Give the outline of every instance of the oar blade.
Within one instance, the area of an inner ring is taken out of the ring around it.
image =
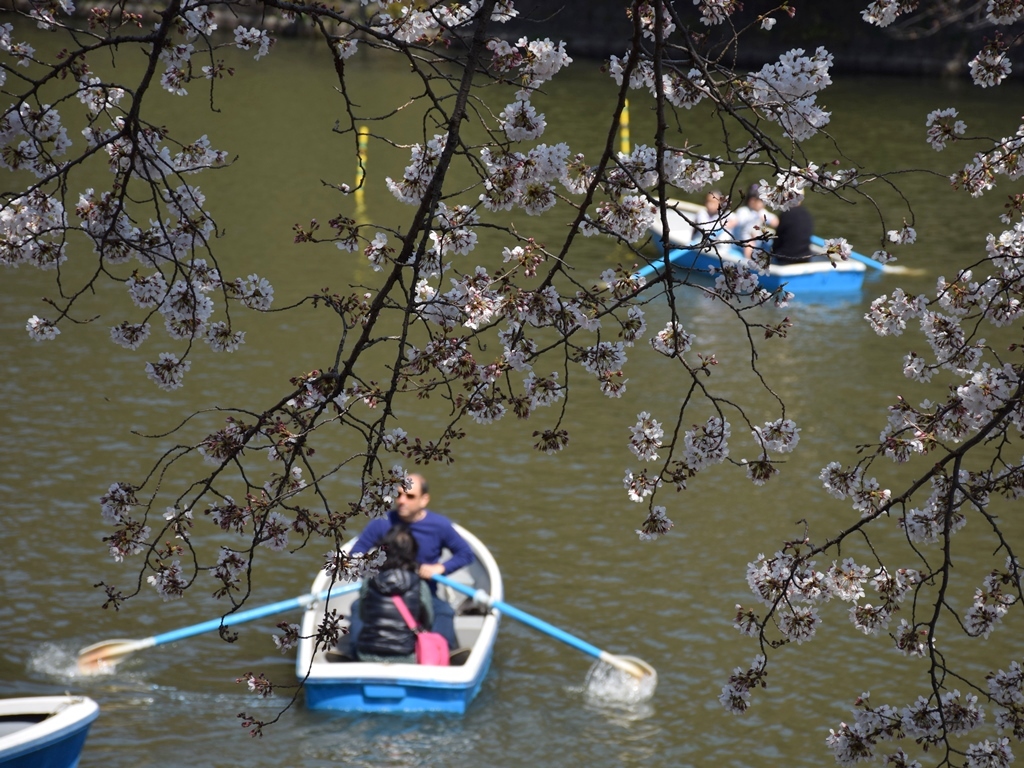
[[[637,657],[613,655],[605,651],[600,657],[601,660],[630,675],[639,679],[647,677],[654,677],[656,680],[656,673],[653,667]]]
[[[145,641],[125,639],[113,639],[103,641],[87,646],[79,651],[77,665],[79,673],[85,675],[103,674],[112,670],[127,655],[141,648],[146,646]]]

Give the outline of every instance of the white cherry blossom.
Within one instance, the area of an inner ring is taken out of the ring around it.
[[[257,49],[253,59],[258,59],[266,55],[275,41],[266,31],[255,28],[247,28],[243,26],[237,26],[234,32],[235,45],[243,50]]]
[[[53,340],[60,334],[60,330],[53,321],[33,315],[26,324],[26,329],[31,339],[37,342],[42,341]]]

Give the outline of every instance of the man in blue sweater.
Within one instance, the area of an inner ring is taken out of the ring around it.
[[[437,583],[430,578],[435,574],[447,575],[473,562],[474,556],[470,546],[457,532],[449,519],[428,509],[430,498],[426,481],[420,474],[409,474],[408,487],[400,491],[394,507],[385,517],[372,520],[363,531],[352,549],[352,553],[364,553],[376,547],[390,528],[397,523],[405,523],[418,544],[419,576],[428,582],[433,596],[434,620],[433,631],[443,634],[453,650],[457,645],[454,629],[454,615],[450,604],[436,594]],[[350,634],[353,644],[360,628],[357,606],[353,606]],[[439,562],[442,552],[446,548],[453,554],[444,562]]]

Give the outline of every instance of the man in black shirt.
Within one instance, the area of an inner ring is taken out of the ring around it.
[[[778,214],[778,224],[772,246],[772,254],[773,260],[779,263],[787,263],[802,262],[808,260],[812,257],[811,245],[811,237],[813,233],[813,217],[803,206],[803,195],[801,195],[796,205]]]

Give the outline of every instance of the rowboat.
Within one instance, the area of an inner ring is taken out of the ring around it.
[[[450,579],[481,594],[473,597],[439,583],[437,590],[454,607],[455,627],[459,648],[452,653],[451,666],[428,666],[415,664],[354,661],[343,645],[338,649],[316,647],[315,638],[326,610],[332,610],[347,618],[358,593],[353,591],[316,600],[304,612],[296,661],[296,674],[305,687],[306,704],[309,709],[360,712],[436,712],[463,713],[479,691],[490,667],[501,614],[488,608],[492,601],[502,601],[503,585],[496,561],[480,540],[459,525],[454,527],[472,548],[476,558],[474,563],[449,575]],[[311,592],[318,595],[331,588],[331,576],[322,570],[314,580]],[[355,542],[352,538],[342,549],[348,552]]]
[[[668,262],[673,268],[694,273],[719,273],[724,266],[751,262],[735,242],[720,241],[709,247],[694,248],[694,228],[687,219],[692,220],[700,206],[684,201],[673,201],[665,207],[669,230],[666,238],[660,217],[648,228],[660,257],[637,271],[636,275],[648,279],[662,272]],[[851,293],[861,291],[867,269],[864,262],[856,260],[830,260],[822,246],[824,241],[819,238],[812,238],[814,255],[809,261],[789,264],[771,263],[766,274],[758,274],[758,283],[763,289],[773,292],[782,287],[798,296],[809,294]]]
[[[0,699],[0,768],[75,768],[79,763],[80,756],[90,725],[98,716],[99,708],[95,701],[86,697],[65,695]]]

